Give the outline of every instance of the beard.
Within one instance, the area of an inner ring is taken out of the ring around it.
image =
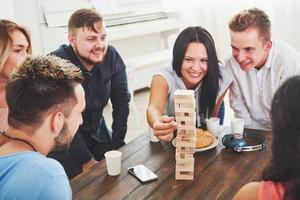
[[[64,150],[69,148],[71,144],[72,138],[73,138],[71,134],[69,132],[68,127],[65,121],[63,127],[61,130],[59,134],[55,139],[55,143],[53,149],[55,151]]]
[[[104,59],[106,54],[105,50],[107,49],[105,48],[99,48],[101,47],[93,48],[92,52],[93,51],[99,51],[99,50],[103,52],[104,56],[103,56],[101,61],[97,61],[97,62],[93,60],[88,57],[81,55],[78,50],[77,46],[75,46],[75,50],[76,54],[80,59],[81,60],[86,63],[90,65],[95,65],[99,63],[102,63]]]

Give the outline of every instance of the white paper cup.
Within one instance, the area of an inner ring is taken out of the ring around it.
[[[106,160],[107,170],[109,175],[111,176],[115,176],[120,174],[121,168],[121,161],[122,153],[121,151],[113,150],[111,151],[109,151],[104,154]]]
[[[160,141],[154,134],[153,129],[149,126],[148,125],[148,130],[149,138],[150,142],[159,142]]]
[[[219,132],[219,128],[220,118],[216,117],[210,117],[210,118],[205,120],[206,122],[207,130],[211,133],[216,137],[218,136]]]
[[[239,139],[243,138],[244,125],[245,123],[244,119],[240,118],[235,118],[231,120],[231,130],[233,135],[234,133],[235,137],[235,138]]]

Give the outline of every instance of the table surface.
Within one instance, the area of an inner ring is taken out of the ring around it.
[[[263,132],[267,139],[267,144],[265,149],[257,151],[238,153],[230,149],[223,146],[220,141],[221,137],[219,137],[219,143],[216,148],[194,154],[195,161],[194,170],[194,180],[175,180],[175,149],[170,142],[163,142],[151,143],[146,133],[121,148],[122,154],[122,163],[121,174],[117,176],[108,176],[107,172],[105,160],[101,161],[90,170],[83,173],[71,180],[71,186],[74,199],[103,199],[107,200],[128,199],[207,199],[223,199],[221,200],[231,199],[238,190],[246,183],[253,181],[260,180],[261,173],[267,164],[271,156],[271,140],[272,134],[269,132]],[[128,173],[127,168],[139,164],[143,164],[159,176],[157,180],[146,183],[141,183],[134,177]],[[223,131],[223,136],[227,131]]]

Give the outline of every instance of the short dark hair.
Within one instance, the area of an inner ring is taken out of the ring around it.
[[[300,76],[299,75],[290,78],[282,84],[275,94],[273,99],[271,108],[272,126],[273,139],[272,150],[272,158],[270,163],[265,169],[263,173],[263,180],[269,180],[283,183],[286,187],[284,199],[300,199],[300,193],[299,189],[300,185],[300,124],[300,106],[299,102],[300,96]]]
[[[207,51],[208,57],[208,68],[206,76],[203,78],[203,82],[201,88],[201,95],[199,104],[200,104],[200,114],[205,117],[209,114],[210,115],[214,108],[219,88],[219,83],[220,73],[218,60],[215,47],[214,41],[212,37],[208,31],[198,25],[197,27],[189,27],[185,29],[180,33],[175,42],[173,49],[173,59],[172,63],[173,69],[180,78],[182,76],[181,69],[186,50],[189,44],[194,42],[198,43],[202,43],[205,47]]]
[[[74,29],[79,28],[87,28],[93,30],[94,32],[98,32],[95,27],[95,23],[100,22],[104,21],[103,20],[100,14],[99,14],[95,11],[91,9],[80,9],[76,11],[75,11],[71,16],[68,23],[68,27],[69,33],[74,33]]]
[[[236,32],[241,32],[251,27],[256,28],[259,30],[260,37],[266,41],[270,40],[271,38],[271,23],[269,17],[264,11],[257,8],[252,8],[250,9],[244,10],[235,15],[229,22],[229,27],[231,31]]]
[[[82,82],[83,78],[80,69],[68,61],[62,59],[54,56],[35,56],[37,57],[28,56],[25,60],[19,67],[17,67],[10,78],[6,87],[6,99],[9,111],[8,118],[8,123],[11,127],[20,128],[23,126],[30,126],[34,130],[40,126],[49,112],[58,111],[62,111],[67,118],[74,106],[78,101],[74,92],[74,85]]]

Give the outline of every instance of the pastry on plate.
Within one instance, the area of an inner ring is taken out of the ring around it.
[[[195,147],[198,148],[202,148],[206,147],[210,145],[214,142],[214,136],[212,134],[205,130],[201,129],[196,129],[196,143]]]

